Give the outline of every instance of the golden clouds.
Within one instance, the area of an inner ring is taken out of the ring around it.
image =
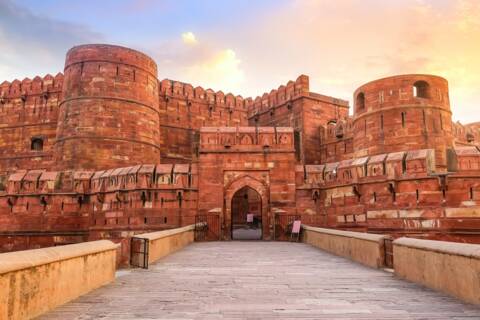
[[[181,36],[184,43],[187,44],[192,45],[197,43],[197,40],[195,35],[191,32],[186,32],[181,35]]]
[[[245,78],[244,72],[240,67],[241,63],[236,54],[232,49],[225,49],[214,53],[204,60],[196,62],[196,63],[186,68],[187,77],[196,83],[200,83],[217,89],[221,89],[225,91],[238,92],[238,87],[241,85]]]

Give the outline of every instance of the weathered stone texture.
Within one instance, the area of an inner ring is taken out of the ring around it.
[[[107,169],[122,166],[153,162],[158,163],[160,159],[160,143],[157,70],[155,62],[142,53],[126,48],[108,45],[83,45],[71,49],[67,54],[65,65],[65,78],[63,88],[63,99],[60,104],[55,152],[56,166],[60,169]]]
[[[296,215],[310,225],[464,242],[480,242],[480,150],[480,124],[452,123],[447,80],[433,75],[401,75],[378,80],[362,85],[354,94],[354,114],[348,116],[349,102],[310,91],[309,77],[304,75],[254,99],[166,79],[158,81],[156,63],[143,53],[123,47],[107,45],[85,45],[72,48],[67,54],[64,74],[0,83],[0,251],[8,251],[106,238],[122,244],[122,263],[128,262],[130,237],[138,233],[162,230],[194,223],[196,215],[219,215],[221,238],[230,239],[233,211],[239,210],[234,200],[247,188],[258,196],[255,212],[262,219],[263,239],[272,239],[275,228],[275,216]]]

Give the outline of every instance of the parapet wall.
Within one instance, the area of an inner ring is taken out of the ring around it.
[[[115,277],[116,263],[116,254],[117,246],[109,241],[104,240],[66,246],[7,253],[0,254],[0,318],[13,320],[34,318],[55,308],[88,292],[113,281]]]
[[[389,236],[336,230],[312,227],[307,225],[302,225],[302,241],[306,243],[332,253],[374,268],[381,268],[385,266],[385,240]]]
[[[146,268],[152,263],[176,251],[177,251],[194,242],[194,233],[195,225],[190,225],[185,227],[156,232],[139,234],[132,238],[133,246],[139,246],[132,251],[139,253],[131,257],[135,265],[141,265],[145,263],[145,258],[147,258],[148,264],[143,266]],[[148,252],[148,257],[145,257],[145,253],[142,253],[142,245],[146,245],[147,247],[146,252]],[[146,244],[142,244],[145,240]]]
[[[445,292],[469,303],[480,304],[480,283],[478,280],[478,270],[480,270],[480,245],[457,243],[438,241],[433,241],[405,238],[401,238],[393,241],[393,257],[395,274],[400,277],[410,281],[416,282],[433,289]]]

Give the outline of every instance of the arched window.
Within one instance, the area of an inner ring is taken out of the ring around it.
[[[423,81],[418,81],[414,83],[413,88],[413,93],[414,97],[423,98],[428,98],[430,97],[429,90],[430,90],[429,85],[427,82]]]
[[[361,92],[357,95],[356,100],[356,108],[357,110],[361,110],[365,109],[365,96],[363,92]]]
[[[36,151],[42,151],[43,149],[43,139],[39,138],[32,138],[31,141],[31,150]]]

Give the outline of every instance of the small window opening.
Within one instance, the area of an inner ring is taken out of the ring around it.
[[[301,158],[301,139],[300,132],[298,131],[294,131],[294,141],[295,155],[298,162]]]
[[[474,196],[474,194],[473,187],[470,187],[470,200],[473,200]]]
[[[362,92],[358,94],[356,100],[356,104],[357,110],[361,110],[365,109],[365,96],[363,92]]]
[[[429,98],[429,85],[427,82],[423,81],[418,81],[414,83],[413,88],[413,93],[414,97],[421,98]]]
[[[39,138],[32,138],[31,141],[31,150],[36,151],[42,151],[43,149],[43,139]]]
[[[402,128],[405,128],[406,120],[406,112],[402,112],[401,114]]]
[[[145,207],[147,199],[146,197],[146,193],[144,192],[142,192],[141,196],[142,206]]]

